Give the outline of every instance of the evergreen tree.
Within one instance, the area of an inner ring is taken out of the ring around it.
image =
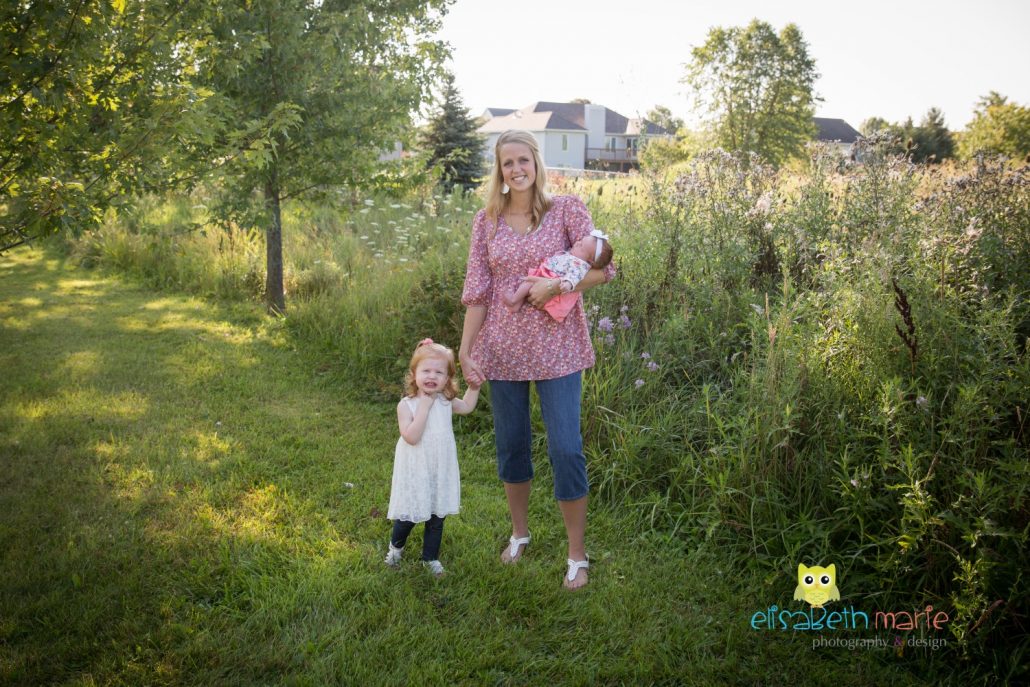
[[[422,147],[429,154],[428,165],[439,165],[442,169],[442,183],[449,193],[457,184],[467,191],[477,187],[479,178],[483,175],[483,162],[482,158],[483,140],[476,130],[478,126],[462,102],[459,91],[455,85],[453,75],[448,74],[444,77],[441,109],[437,115],[431,119],[422,138]]]
[[[945,125],[942,113],[938,108],[931,108],[926,114],[919,127],[914,128],[911,134],[914,145],[912,158],[914,162],[939,162],[954,156],[955,144],[952,135]]]

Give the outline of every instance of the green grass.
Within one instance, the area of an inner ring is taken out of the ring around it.
[[[561,685],[568,684],[928,684],[946,679],[951,667],[906,653],[811,648],[812,634],[757,633],[748,626],[751,613],[792,597],[793,570],[774,577],[723,550],[690,545],[647,528],[638,515],[595,501],[586,538],[593,561],[590,588],[574,595],[561,590],[565,542],[544,459],[531,502],[532,544],[519,566],[503,567],[497,559],[509,531],[502,491],[494,473],[491,435],[476,435],[458,423],[464,509],[448,520],[441,557],[450,574],[436,581],[411,559],[396,573],[382,564],[390,524],[385,518],[396,430],[393,403],[371,403],[294,348],[284,329],[251,304],[220,305],[180,295],[150,292],[111,276],[69,267],[53,254],[24,249],[0,257],[0,671],[0,684],[118,685],[375,684]],[[420,528],[408,548],[418,550]]]

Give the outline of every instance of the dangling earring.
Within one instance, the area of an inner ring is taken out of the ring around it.
[[[510,192],[510,188],[508,184],[505,182],[502,186],[501,193],[503,194],[507,194]]]

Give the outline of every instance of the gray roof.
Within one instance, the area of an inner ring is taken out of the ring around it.
[[[530,131],[585,131],[585,128],[567,120],[554,112],[546,111],[536,112],[524,109],[512,112],[506,115],[494,117],[488,120],[476,130],[481,133],[495,133],[502,132],[512,129],[522,129]]]
[[[815,116],[814,121],[818,128],[818,132],[816,140],[830,142],[853,143],[862,135],[842,119],[820,118]]]
[[[547,130],[586,130],[585,108],[583,103],[564,103],[539,101],[517,111],[505,108],[486,108],[495,118],[504,117],[504,121],[488,122],[479,129],[483,132],[502,131],[510,127],[528,128],[532,125]],[[639,135],[641,133],[650,134],[669,134],[664,128],[652,123],[626,117],[605,107],[605,134]],[[545,113],[551,113],[548,118]]]

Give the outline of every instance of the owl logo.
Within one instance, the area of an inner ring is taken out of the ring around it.
[[[836,576],[835,565],[831,564],[827,567],[814,566],[808,567],[803,564],[799,564],[797,573],[798,583],[794,595],[794,600],[806,600],[813,608],[820,608],[829,601],[840,599],[839,591],[836,585]]]

